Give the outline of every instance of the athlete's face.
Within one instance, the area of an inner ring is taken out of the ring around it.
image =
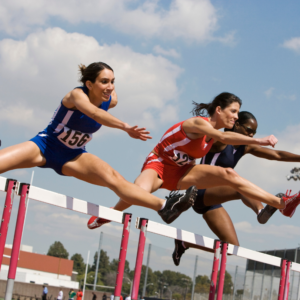
[[[225,128],[231,129],[234,126],[235,122],[238,118],[238,114],[240,109],[240,106],[238,102],[234,102],[232,103],[224,109],[222,109],[219,107],[217,107],[216,111],[218,114],[223,126],[220,127]]]
[[[258,125],[256,120],[252,119],[248,119],[246,123],[242,124],[239,124],[238,120],[235,125],[235,129],[234,131],[241,134],[251,137],[252,137],[256,134],[257,128]]]
[[[92,81],[87,81],[86,84],[90,92],[92,92],[97,98],[101,98],[101,100],[105,102],[109,100],[110,96],[114,89],[114,85],[115,79],[113,71],[112,71],[108,69],[103,69],[97,77],[94,83],[90,82]]]

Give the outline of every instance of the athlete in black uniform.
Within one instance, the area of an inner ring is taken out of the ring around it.
[[[217,235],[220,240],[228,242],[235,245],[239,245],[237,235],[231,219],[226,211],[220,204],[232,200],[240,199],[257,214],[258,223],[265,224],[277,209],[269,205],[263,206],[261,202],[249,199],[234,191],[229,187],[218,187],[213,188],[198,190],[198,194],[193,207],[196,213],[201,214],[212,231]],[[209,153],[199,163],[220,166],[226,168],[234,168],[242,156],[246,154],[251,154],[258,157],[273,160],[291,162],[300,162],[300,156],[289,152],[275,150],[255,145],[239,146],[227,145],[217,142],[212,147]],[[232,130],[238,133],[252,137],[255,135],[257,128],[257,121],[253,114],[246,112],[239,112],[239,117]],[[205,250],[199,246],[193,244],[185,243],[179,240],[175,240],[175,248],[172,256],[175,265],[179,266],[181,255],[190,247]]]

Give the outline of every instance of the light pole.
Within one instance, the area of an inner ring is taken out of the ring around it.
[[[142,299],[144,298],[146,293],[145,294],[147,286],[151,285],[155,285],[152,283],[148,283],[150,284],[146,284],[145,289],[145,293],[143,290],[144,293]]]
[[[132,290],[132,280],[131,280],[127,277],[123,277],[123,279],[127,279],[130,283],[130,296],[131,298]]]
[[[187,288],[190,282],[190,279],[186,278],[184,278],[180,279],[187,282],[186,285],[186,289],[184,297],[184,300],[186,299],[187,292]]]
[[[168,285],[168,284],[162,281],[160,281],[158,280],[159,283],[161,283],[160,294],[160,298],[162,298],[163,294],[163,289],[167,287]]]

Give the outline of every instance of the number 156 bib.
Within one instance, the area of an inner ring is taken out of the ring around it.
[[[59,141],[69,148],[74,149],[83,148],[92,138],[92,134],[83,133],[80,131],[73,130],[67,127],[64,127],[64,131],[59,135],[57,137]]]

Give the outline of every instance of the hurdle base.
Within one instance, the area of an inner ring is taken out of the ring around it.
[[[8,279],[7,282],[6,290],[5,295],[5,300],[11,300],[12,298],[14,283],[15,280],[13,279]]]

